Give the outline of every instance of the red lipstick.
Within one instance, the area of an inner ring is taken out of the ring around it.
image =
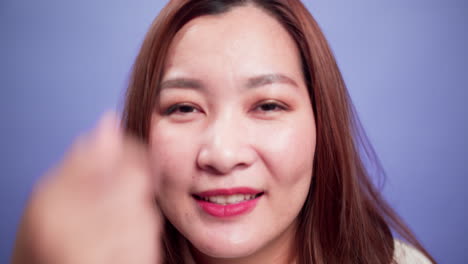
[[[231,217],[240,215],[245,214],[253,210],[257,204],[257,203],[263,194],[263,191],[251,188],[245,187],[237,187],[239,188],[222,189],[218,189],[210,190],[194,194],[193,196],[195,200],[198,204],[202,210],[209,214],[209,215],[221,218],[227,217]],[[217,196],[224,196],[222,199],[227,202],[226,197],[232,195],[245,195],[251,199],[246,200],[242,200],[237,202],[224,204],[213,201],[210,197]]]

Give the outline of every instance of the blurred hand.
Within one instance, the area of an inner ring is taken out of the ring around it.
[[[13,256],[13,264],[88,264],[125,263],[152,264],[160,262],[160,241],[161,219],[155,202],[156,182],[150,173],[147,154],[144,146],[122,134],[116,117],[108,113],[94,131],[78,140],[71,149],[62,162],[39,182],[33,191],[30,202],[27,206],[20,226]]]

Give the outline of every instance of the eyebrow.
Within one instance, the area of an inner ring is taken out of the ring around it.
[[[173,78],[175,79],[171,79],[163,81],[160,85],[160,90],[167,88],[186,88],[199,89],[203,87],[202,83],[200,80],[188,78]]]
[[[277,74],[267,74],[258,76],[251,78],[248,79],[246,87],[249,88],[254,88],[258,87],[275,83],[284,83],[292,85],[297,87],[298,86],[296,82],[291,78],[285,75],[276,73]]]
[[[275,83],[284,83],[292,85],[298,87],[298,84],[291,78],[285,75],[277,73],[272,74],[266,74],[253,77],[247,79],[245,86],[247,88],[256,88],[267,85]],[[168,88],[198,89],[202,89],[204,87],[202,81],[198,79],[188,78],[174,78],[163,81],[160,85],[160,90]]]

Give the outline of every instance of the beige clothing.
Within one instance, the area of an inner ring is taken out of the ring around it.
[[[398,240],[394,240],[395,244],[394,259],[398,264],[435,264],[428,259],[420,252],[412,246]],[[190,264],[195,264],[195,263],[190,254],[187,246],[185,245],[183,250],[184,254],[184,259],[185,263]]]
[[[416,249],[410,245],[398,240],[395,240],[395,246],[394,257],[395,261],[399,264],[432,264],[432,262],[428,259],[420,252]]]

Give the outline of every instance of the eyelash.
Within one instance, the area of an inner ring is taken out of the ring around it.
[[[275,101],[265,101],[258,104],[256,105],[254,109],[254,110],[258,110],[257,109],[263,112],[270,112],[285,111],[289,108],[283,104],[279,103]],[[267,110],[263,109],[262,111],[262,107],[266,107],[264,106],[268,106],[269,109]],[[273,107],[273,109],[270,108]]]
[[[178,103],[180,104],[175,104],[171,106],[166,110],[164,112],[165,115],[169,115],[179,112],[182,114],[190,113],[195,112],[202,112],[195,106],[190,104],[184,103]],[[184,110],[189,110],[187,109],[188,107],[191,111],[180,111],[184,106],[186,109]],[[197,110],[195,111],[192,110]]]
[[[175,104],[171,106],[166,110],[164,112],[165,115],[171,115],[177,113],[185,114],[190,113],[197,112],[201,112],[197,107],[191,104],[185,103],[178,103],[180,104]],[[265,101],[256,105],[253,109],[254,111],[269,112],[285,111],[289,108],[283,104],[273,101]],[[185,107],[184,111],[180,111],[184,109]],[[267,109],[264,108],[267,107]]]

